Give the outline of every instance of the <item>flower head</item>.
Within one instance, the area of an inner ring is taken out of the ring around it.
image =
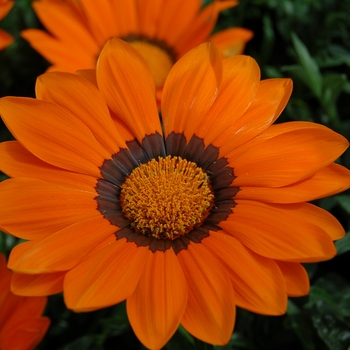
[[[127,1],[95,0],[41,0],[33,2],[33,6],[42,23],[50,33],[35,29],[28,29],[22,32],[22,36],[40,53],[52,64],[49,70],[73,72],[80,69],[95,68],[97,59],[103,46],[107,40],[113,37],[118,37],[128,42],[143,56],[150,68],[157,88],[157,96],[160,101],[162,87],[166,77],[172,66],[183,54],[201,43],[210,39],[218,45],[224,55],[231,56],[242,52],[247,41],[251,39],[252,32],[242,28],[233,28],[221,31],[211,36],[214,27],[218,16],[221,11],[237,5],[238,0],[216,0],[201,10],[202,0],[185,1],[181,0],[160,1],[148,0],[131,0]]]
[[[350,171],[333,162],[348,148],[348,141],[326,127],[308,122],[294,122],[272,125],[287,103],[293,86],[289,79],[270,79],[261,81],[257,63],[251,57],[237,56],[223,59],[217,47],[210,43],[203,44],[186,54],[171,70],[165,84],[160,121],[154,96],[155,86],[151,72],[142,57],[128,44],[118,39],[111,39],[100,54],[95,78],[90,70],[80,76],[69,73],[48,72],[37,79],[37,99],[9,97],[0,100],[0,112],[4,121],[18,141],[5,142],[0,145],[1,170],[13,178],[0,183],[0,202],[7,202],[0,209],[0,229],[28,241],[15,247],[10,256],[9,267],[14,270],[13,289],[17,294],[44,295],[63,291],[66,305],[74,311],[90,311],[115,304],[126,299],[128,317],[137,336],[150,349],[162,348],[181,323],[195,337],[214,344],[225,344],[230,338],[234,326],[236,305],[261,314],[276,315],[285,313],[288,297],[308,294],[309,284],[306,272],[300,263],[331,259],[336,252],[332,241],[345,235],[342,226],[326,211],[306,202],[342,191],[350,186]]]
[[[5,0],[0,0],[0,20],[4,18],[11,9],[13,7],[14,3],[13,1]],[[1,29],[0,30],[0,50],[2,50],[13,42],[13,37],[6,32]]]
[[[3,350],[10,350],[14,349],[23,350],[30,350],[35,348],[43,338],[50,324],[50,320],[46,317],[41,316],[47,302],[47,297],[27,297],[14,295],[10,290],[10,284],[13,273],[6,268],[6,260],[4,255],[0,254],[0,340],[0,348]]]

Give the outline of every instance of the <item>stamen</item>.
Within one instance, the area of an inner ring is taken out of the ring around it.
[[[127,218],[131,221],[131,225],[136,232],[159,239],[168,239],[173,240],[187,233],[203,222],[208,215],[214,201],[214,196],[209,181],[208,175],[194,163],[178,157],[167,156],[166,158],[159,157],[134,169],[121,186],[120,200],[122,211]]]

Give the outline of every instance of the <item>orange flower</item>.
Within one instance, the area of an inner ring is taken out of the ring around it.
[[[315,262],[332,258],[336,253],[333,241],[344,235],[343,227],[326,211],[306,202],[343,191],[350,186],[350,171],[332,162],[348,148],[348,140],[324,126],[306,122],[294,122],[272,125],[287,103],[293,86],[289,79],[270,79],[261,81],[258,65],[252,58],[240,55],[224,59],[215,45],[207,42],[192,50],[174,65],[165,83],[160,122],[154,97],[155,86],[150,70],[140,55],[129,45],[118,39],[111,39],[102,50],[94,78],[91,71],[82,73],[88,79],[69,73],[50,72],[38,78],[36,89],[37,99],[10,97],[0,99],[0,112],[4,121],[18,141],[3,142],[0,148],[1,170],[13,178],[0,183],[0,203],[7,203],[0,208],[0,229],[29,241],[16,246],[11,253],[9,267],[19,274],[12,280],[15,293],[30,295],[54,294],[63,290],[66,305],[74,311],[89,311],[109,306],[126,299],[129,320],[138,338],[150,349],[161,349],[181,324],[195,337],[212,344],[226,344],[234,327],[236,305],[261,314],[277,315],[285,313],[288,297],[308,294],[309,281],[301,262]]]
[[[14,2],[13,1],[5,0],[0,0],[0,20],[6,16],[8,12],[9,12],[14,4]],[[0,30],[0,50],[2,50],[13,42],[13,37],[6,32],[1,29]]]
[[[160,101],[161,92],[166,76],[175,62],[184,54],[201,43],[210,39],[219,46],[223,53],[229,56],[241,53],[247,41],[251,40],[252,32],[242,28],[231,28],[210,36],[216,23],[220,11],[237,5],[238,0],[215,1],[201,10],[202,0],[193,0],[189,1],[177,0],[164,1],[160,0],[122,0],[118,1],[106,0],[41,0],[33,2],[33,6],[42,23],[52,35],[47,34],[44,30],[29,29],[22,32],[22,36],[41,54],[53,65],[49,70],[73,72],[80,69],[95,68],[97,58],[103,46],[107,40],[113,37],[121,38],[135,47],[147,62],[152,72],[157,89],[157,96]]]
[[[26,297],[14,295],[10,290],[10,283],[13,273],[6,268],[6,260],[4,255],[0,254],[0,340],[0,350],[27,350],[34,349],[43,338],[50,324],[50,320],[46,317],[41,316],[47,302],[47,297]]]

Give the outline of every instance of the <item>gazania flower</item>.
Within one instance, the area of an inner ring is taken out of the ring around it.
[[[12,43],[14,39],[11,35],[4,31],[5,30],[0,29],[0,50],[4,49],[6,47]],[[0,20],[4,18],[11,9],[14,4],[14,2],[13,1],[5,0],[0,0]]]
[[[350,186],[350,171],[332,162],[349,146],[347,140],[324,126],[306,122],[293,122],[271,126],[287,103],[292,87],[290,79],[272,79],[261,81],[257,64],[251,57],[237,56],[224,59],[215,45],[206,43],[192,50],[176,63],[166,80],[162,105],[162,124],[159,119],[154,95],[155,87],[151,72],[142,57],[128,44],[118,39],[111,39],[100,54],[95,77],[89,72],[83,72],[85,78],[69,73],[51,72],[39,77],[36,88],[37,99],[10,97],[0,99],[0,112],[4,121],[18,141],[4,142],[0,146],[1,170],[13,178],[0,183],[0,198],[0,229],[28,241],[16,246],[11,253],[8,266],[16,272],[12,287],[17,294],[44,295],[63,291],[67,307],[76,311],[89,311],[109,306],[126,299],[128,317],[137,337],[150,349],[159,349],[167,342],[180,324],[198,339],[215,344],[226,344],[234,327],[236,305],[261,314],[278,315],[285,312],[288,297],[308,294],[309,284],[307,274],[300,263],[331,259],[336,252],[332,241],[344,235],[343,229],[336,219],[326,211],[306,202],[342,191]]]
[[[10,290],[10,284],[12,272],[6,268],[6,260],[4,255],[0,254],[0,350],[28,350],[33,349],[37,346],[44,336],[50,323],[50,319],[41,316],[47,302],[47,297],[27,297],[14,295]]]
[[[107,40],[113,37],[118,37],[130,43],[144,58],[150,67],[157,88],[157,95],[159,99],[166,76],[175,62],[186,52],[209,39],[218,45],[224,55],[231,56],[242,52],[247,41],[251,39],[252,32],[242,28],[234,28],[225,30],[210,36],[216,23],[219,12],[237,5],[238,0],[216,0],[201,10],[202,0],[185,1],[181,0],[160,1],[148,0],[98,0],[41,0],[33,2],[33,6],[39,18],[50,34],[42,30],[29,29],[22,32],[22,36],[42,55],[52,64],[50,70],[73,72],[82,69],[95,68],[97,59],[103,46]]]

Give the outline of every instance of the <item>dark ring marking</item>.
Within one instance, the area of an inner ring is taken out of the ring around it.
[[[150,38],[144,35],[134,34],[130,34],[119,38],[120,39],[130,43],[137,41],[145,42],[158,47],[167,53],[168,55],[171,59],[173,63],[177,62],[178,56],[173,48],[168,45],[165,41],[157,39],[158,38]]]
[[[172,133],[166,138],[165,143],[160,133],[150,135],[146,135],[141,144],[136,140],[127,142],[128,148],[122,149],[117,153],[112,155],[111,159],[105,161],[100,168],[102,178],[97,181],[96,190],[98,194],[96,198],[97,208],[110,223],[119,228],[115,233],[117,239],[125,238],[129,242],[133,242],[138,246],[148,246],[152,252],[163,251],[172,248],[176,254],[187,248],[190,243],[199,243],[206,237],[210,235],[209,231],[216,231],[221,230],[217,225],[231,214],[236,204],[233,198],[240,189],[236,187],[229,187],[235,177],[233,169],[228,166],[227,158],[218,158],[219,149],[213,145],[205,146],[203,139],[193,135],[188,143],[183,134]],[[184,159],[194,162],[207,173],[214,195],[214,202],[209,214],[201,225],[196,227],[185,235],[173,240],[158,239],[134,231],[131,222],[122,213],[119,199],[121,187],[125,180],[136,167],[148,162],[153,158],[164,157],[167,155],[178,156]]]

